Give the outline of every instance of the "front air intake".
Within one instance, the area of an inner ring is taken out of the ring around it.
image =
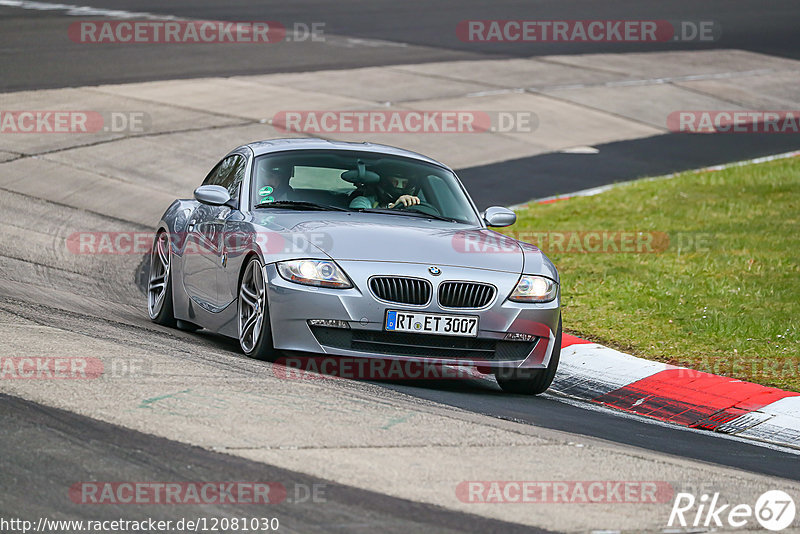
[[[402,304],[417,305],[424,305],[428,303],[431,297],[431,286],[429,282],[423,279],[403,277],[380,276],[371,278],[369,285],[372,292],[377,298],[384,301]]]
[[[441,284],[438,291],[439,304],[443,307],[448,308],[482,308],[488,305],[494,298],[496,291],[494,286],[487,284],[472,282],[452,282],[448,281]]]

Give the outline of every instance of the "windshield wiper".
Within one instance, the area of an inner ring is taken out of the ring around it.
[[[274,207],[290,209],[328,211],[349,211],[339,207],[319,204],[312,202],[304,201],[280,200],[279,201],[263,202],[255,205],[253,209]]]
[[[418,217],[434,219],[449,222],[464,223],[465,221],[439,215],[435,215],[416,211],[399,211],[394,209],[382,208],[362,208],[355,211],[370,213],[377,213]]]

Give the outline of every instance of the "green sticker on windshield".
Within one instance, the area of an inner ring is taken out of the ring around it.
[[[274,202],[274,197],[272,196],[265,196],[267,197],[263,197],[260,199],[262,203],[269,203]]]
[[[262,196],[270,195],[272,194],[274,190],[272,186],[263,186],[259,191],[259,195]]]

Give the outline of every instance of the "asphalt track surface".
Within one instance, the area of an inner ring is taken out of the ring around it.
[[[596,146],[599,152],[595,154],[551,153],[458,170],[458,174],[480,209],[495,205],[514,205],[530,197],[530,191],[537,191],[538,198],[542,198],[650,176],[659,176],[694,169],[788,152],[800,149],[800,134],[775,135],[767,134],[726,135],[722,134],[666,134],[658,136],[609,143]],[[504,187],[496,187],[497,181],[503,181]],[[516,177],[512,181],[505,177]]]
[[[515,396],[502,392],[493,380],[470,379],[466,380],[407,380],[400,382],[362,382],[438,403],[510,421],[522,422],[536,426],[591,437],[671,455],[724,465],[766,475],[800,481],[800,462],[796,453],[776,448],[767,448],[747,441],[659,423],[581,402],[565,403],[561,397],[549,394],[537,397]],[[143,258],[134,275],[137,287],[143,296],[148,273],[147,261]],[[233,353],[239,352],[237,341],[218,336],[211,336],[206,339]]]
[[[264,5],[251,2],[90,2],[90,6],[222,20],[324,21],[329,34],[404,43],[410,46],[337,46],[310,44],[265,54],[247,47],[175,47],[167,57],[156,48],[144,46],[89,48],[65,40],[66,28],[73,19],[60,13],[0,7],[0,72],[15,74],[0,78],[0,91],[144,80],[308,70],[429,61],[587,52],[585,47],[573,45],[472,45],[455,39],[454,24],[463,19],[542,18],[653,18],[720,21],[725,41],[703,45],[665,44],[664,49],[711,47],[739,48],[788,57],[800,57],[800,37],[796,30],[800,4],[794,1],[772,2],[617,2],[599,9],[595,2],[484,2],[475,0],[458,4],[417,2],[295,2]],[[287,470],[183,445],[5,395],[0,400],[2,488],[14,488],[14,499],[6,492],[0,503],[1,514],[39,516],[56,511],[75,519],[88,512],[92,519],[120,516],[114,508],[73,509],[63,495],[64,484],[83,479],[90,464],[97,479],[140,480],[194,479],[215,480],[246,478],[255,471],[267,478],[301,484],[325,482]],[[494,417],[592,437],[652,451],[800,481],[800,461],[791,453],[564,403],[557,397],[522,398],[503,395],[490,380],[459,383],[379,384],[384,389]],[[797,149],[798,136],[667,136],[603,145],[599,155],[552,154],[459,171],[471,192],[484,203],[504,202],[479,181],[481,175],[503,176],[527,171],[543,182],[569,168],[576,180],[541,194],[563,193],[620,180],[620,168],[627,179]],[[120,330],[97,323],[96,312],[64,311],[90,291],[107,303],[144,301],[133,280],[142,272],[104,273],[108,280],[93,280],[99,265],[63,266],[58,257],[24,259],[13,250],[0,256],[9,283],[4,283],[2,311],[33,321],[50,303],[42,292],[11,296],[13,283],[33,266],[35,278],[57,285],[71,296],[58,300],[62,310],[49,309],[48,322],[73,331],[95,330],[109,338],[135,331],[141,343],[163,342],[164,334],[152,331],[144,315],[113,311]],[[286,504],[275,512],[307,533],[337,525],[348,531],[451,531],[514,532],[514,525],[329,483],[328,502],[311,510]],[[236,344],[213,336],[180,336],[181,351],[210,346],[237,358]],[[33,214],[23,214],[29,201],[38,206],[38,200],[15,198],[3,209],[21,228],[34,222]],[[592,52],[640,51],[636,45],[593,45]],[[84,216],[70,212],[65,218]]]
[[[257,3],[243,0],[236,2],[142,2],[105,0],[71,5],[149,13],[158,16],[237,21],[274,19],[289,27],[295,23],[324,22],[327,42],[296,42],[267,45],[170,45],[166,54],[163,45],[97,45],[74,43],[67,36],[68,25],[86,17],[66,15],[64,10],[43,11],[0,6],[0,72],[13,74],[0,77],[0,91],[49,88],[168,79],[302,71],[464,59],[483,59],[558,54],[735,48],[793,58],[800,57],[800,37],[793,22],[800,19],[800,3],[787,0],[767,3],[751,1],[661,2],[549,2],[504,1],[487,3],[476,0],[460,3],[458,10],[448,9],[448,2],[325,2]],[[642,177],[659,175],[800,149],[800,134],[718,134],[714,135],[668,134],[601,145],[599,154],[547,154],[458,170],[479,208],[500,204],[515,204],[535,190],[540,198]],[[723,28],[721,37],[713,43],[670,43],[656,44],[612,43],[465,43],[456,38],[455,27],[462,19],[622,19],[713,20]],[[507,176],[519,177],[497,188],[497,180]]]
[[[512,421],[518,421],[551,429],[598,438],[671,455],[725,465],[763,474],[800,481],[800,465],[795,454],[774,450],[766,451],[763,447],[738,440],[726,440],[705,432],[681,429],[671,425],[656,424],[636,418],[627,418],[611,410],[599,408],[595,411],[580,402],[575,405],[562,402],[555,396],[529,398],[515,395],[513,402],[508,402],[511,397],[494,389],[487,383],[441,383],[435,384],[396,384],[388,386],[398,391],[455,407],[473,411]]]
[[[595,146],[600,151],[596,154],[550,153],[458,170],[458,174],[480,208],[496,205],[518,205],[519,199],[531,197],[529,191],[536,190],[539,198],[568,193],[649,176],[661,176],[673,173],[793,151],[800,149],[800,134],[773,135],[769,134],[748,134],[736,135],[714,134],[666,134],[658,136],[609,143]],[[496,188],[497,181],[503,181],[504,188]],[[516,177],[507,181],[505,177]]]
[[[382,532],[395,533],[418,532],[515,532],[544,533],[548,531],[452,511],[336,484],[279,468],[151,436],[60,410],[0,395],[0,424],[4,430],[0,477],[0,487],[14,489],[14,496],[5,493],[0,511],[3,517],[62,518],[104,521],[119,519],[140,520],[148,518],[177,521],[181,519],[225,515],[231,517],[278,517],[281,523],[280,531],[299,532]],[[197,505],[174,506],[139,505],[134,513],[117,504],[89,506],[81,505],[67,498],[67,489],[77,481],[97,480],[159,481],[168,480],[242,481],[254,479],[281,483],[286,490],[286,500],[261,507],[255,513],[253,504]],[[31,443],[46,444],[35,454],[30,453]],[[316,490],[317,498],[309,497]]]
[[[91,45],[71,42],[66,34],[69,24],[86,17],[64,15],[63,11],[39,11],[0,6],[0,90],[36,89],[152,80],[318,70],[462,59],[483,59],[561,54],[641,52],[662,50],[739,49],[786,57],[800,58],[800,36],[796,30],[800,14],[800,4],[793,0],[708,0],[704,1],[680,0],[668,2],[629,0],[614,2],[579,1],[467,0],[462,2],[413,0],[355,0],[332,2],[305,0],[288,2],[220,1],[90,0],[60,3],[206,20],[247,21],[273,20],[290,27],[295,23],[325,23],[325,36],[340,36],[371,41],[365,42],[330,39],[329,43],[297,42],[260,45],[171,45],[167,54],[159,45]],[[720,39],[710,42],[621,43],[472,43],[459,41],[455,28],[461,20],[495,20],[500,19],[574,20],[625,20],[714,21],[721,29]]]

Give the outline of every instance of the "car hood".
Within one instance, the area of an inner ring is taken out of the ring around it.
[[[404,217],[388,216],[376,216],[374,221],[356,221],[349,217],[338,214],[330,219],[300,222],[287,228],[287,232],[301,235],[334,260],[418,263],[439,266],[457,266],[520,273],[528,257],[533,251],[524,251],[517,241],[487,229],[467,226],[457,227],[452,224],[424,219],[416,220]]]

